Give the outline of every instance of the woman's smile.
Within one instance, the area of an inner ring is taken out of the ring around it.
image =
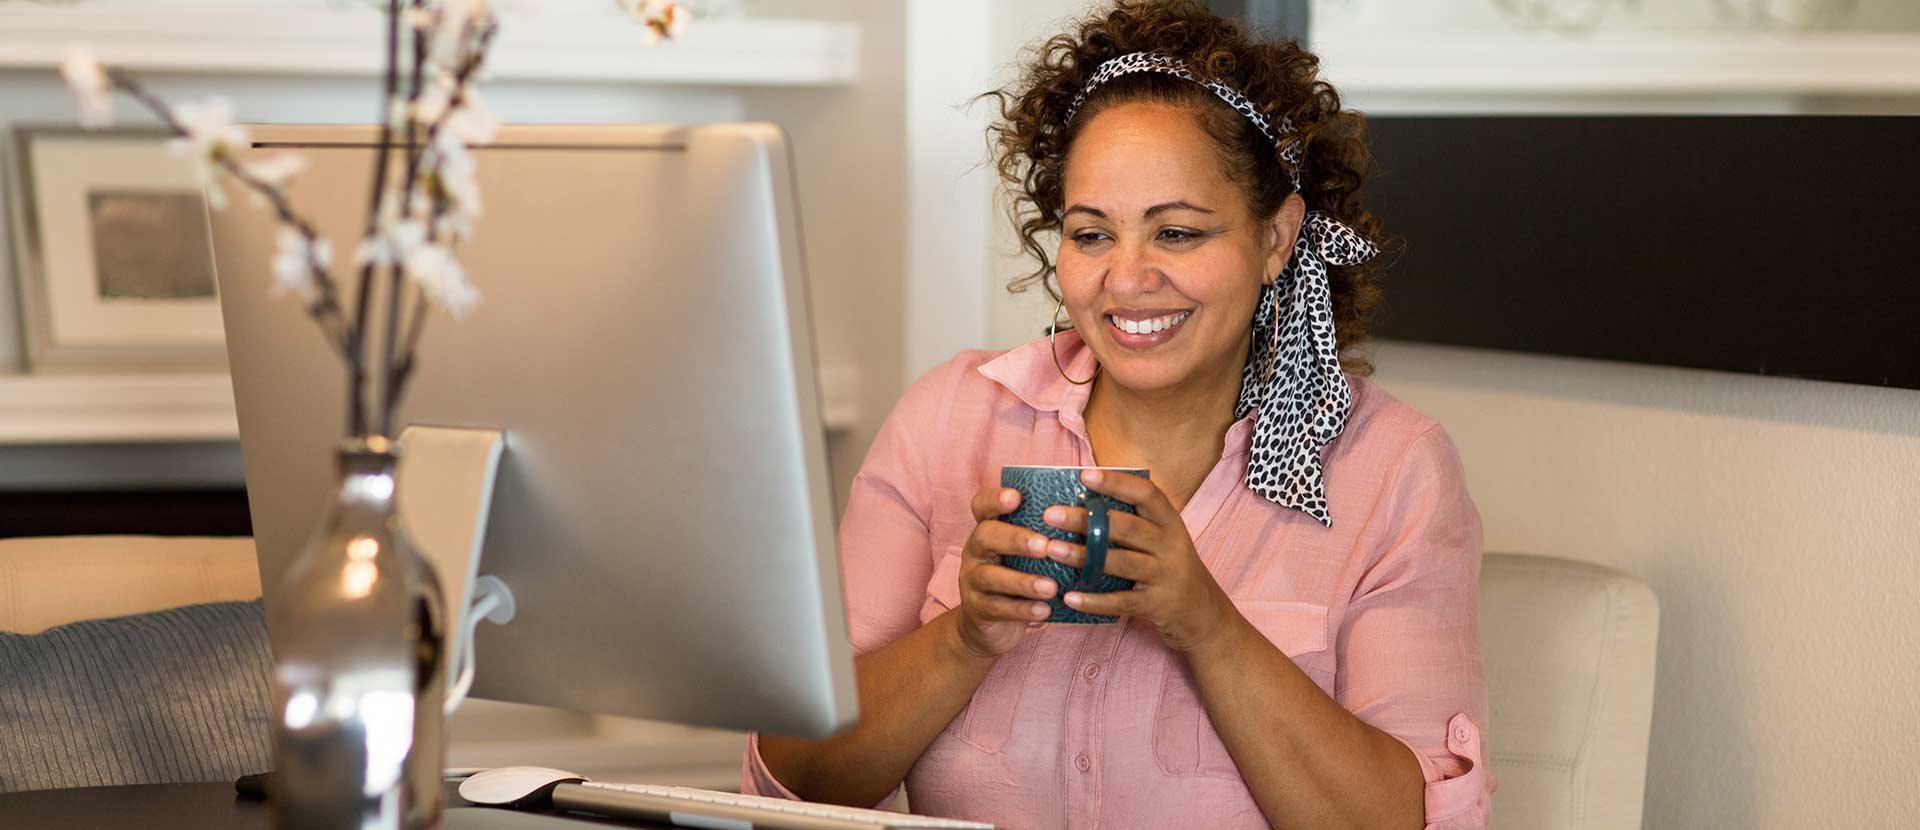
[[[1102,316],[1109,336],[1115,343],[1125,348],[1136,350],[1152,349],[1170,341],[1183,330],[1183,325],[1191,316],[1193,310],[1139,309],[1115,309]]]

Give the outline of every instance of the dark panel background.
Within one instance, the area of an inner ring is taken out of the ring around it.
[[[1920,389],[1920,270],[1914,250],[1920,227],[1920,117],[1380,117],[1369,120],[1380,174],[1367,199],[1405,245],[1382,278],[1386,297],[1375,334],[1396,339]]]
[[[8,492],[0,494],[0,538],[102,534],[251,536],[252,532],[248,503],[243,488],[200,490],[164,490]]]

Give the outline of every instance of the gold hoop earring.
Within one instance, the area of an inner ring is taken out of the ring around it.
[[[1064,307],[1064,300],[1057,300],[1056,312],[1050,320],[1049,335],[1049,348],[1057,369],[1063,378],[1073,385],[1085,385],[1093,382],[1100,372],[1100,367],[1096,363],[1095,372],[1085,380],[1075,380],[1068,376],[1060,362],[1055,341],[1057,333],[1058,319]]]

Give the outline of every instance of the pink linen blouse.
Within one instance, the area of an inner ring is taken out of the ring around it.
[[[1244,485],[1253,416],[1230,426],[1222,456],[1181,514],[1199,555],[1242,614],[1341,706],[1410,747],[1424,773],[1427,828],[1485,828],[1495,782],[1484,766],[1487,707],[1478,625],[1478,585],[1483,533],[1456,450],[1442,427],[1362,377],[1348,376],[1355,396],[1348,424],[1323,455],[1331,528],[1263,499]],[[905,780],[911,809],[918,814],[990,821],[1002,828],[1263,828],[1268,825],[1209,719],[1184,658],[1164,645],[1152,628],[1124,619],[1111,625],[1043,625],[1001,658],[965,708],[922,755]],[[917,381],[891,412],[855,480],[838,535],[849,632],[856,655],[877,650],[958,605],[960,550],[974,526],[969,499],[984,485],[998,483],[1001,465],[1095,465],[1082,414],[1091,390],[1063,379],[1043,339],[1004,353],[965,352]],[[797,799],[766,767],[750,734],[743,763],[742,792]],[[1089,377],[1095,358],[1075,334],[1062,333],[1058,349],[1073,377]]]

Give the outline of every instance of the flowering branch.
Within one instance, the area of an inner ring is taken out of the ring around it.
[[[338,302],[335,286],[328,274],[331,256],[329,243],[320,237],[310,222],[293,209],[278,181],[297,171],[298,165],[283,162],[269,166],[265,173],[250,170],[235,160],[228,147],[232,143],[245,143],[244,132],[230,127],[224,131],[215,125],[224,120],[218,113],[204,120],[208,125],[186,125],[167,106],[143,86],[119,70],[98,68],[101,94],[109,87],[129,95],[153,113],[179,140],[206,145],[202,157],[267,201],[281,222],[296,232],[304,255],[295,260],[304,266],[304,279],[311,281],[308,289],[284,277],[289,268],[276,267],[280,288],[302,294],[308,301],[307,311],[325,330],[332,344],[349,358],[351,334]],[[220,110],[218,101],[206,108]]]
[[[499,126],[472,86],[499,29],[490,0],[388,0],[381,119],[367,219],[355,256],[358,288],[350,319],[331,275],[332,247],[287,199],[285,184],[305,166],[300,156],[282,155],[242,164],[237,151],[250,146],[246,129],[231,123],[230,108],[221,100],[172,108],[124,73],[103,68],[82,46],[71,51],[61,70],[79,102],[82,125],[94,128],[112,123],[111,91],[120,90],[142,103],[177,136],[171,146],[189,154],[212,209],[224,207],[223,177],[238,181],[261,202],[272,207],[280,224],[272,267],[275,292],[297,293],[349,370],[348,425],[351,435],[392,434],[394,416],[413,371],[426,317],[432,306],[462,318],[480,298],[451,249],[453,244],[471,237],[482,206],[470,146],[488,143]],[[614,0],[644,26],[648,44],[681,36],[690,17],[679,5],[666,0]],[[370,418],[367,383],[369,323],[383,274],[387,298],[378,418]],[[404,178],[398,190],[389,187],[396,131],[405,134]],[[410,36],[410,61],[402,57],[402,25]],[[415,288],[410,310],[403,301],[403,286],[410,281]],[[403,102],[400,86],[404,66],[408,83]]]
[[[471,234],[471,221],[479,212],[479,190],[472,182],[472,162],[465,143],[489,141],[498,125],[479,103],[470,81],[481,67],[498,27],[490,24],[476,30],[472,47],[467,50],[452,74],[448,101],[429,125],[424,143],[429,150],[426,158],[438,163],[424,180],[430,189],[431,214],[426,226],[426,240],[433,244],[444,233],[458,240]],[[397,402],[413,372],[430,298],[428,285],[439,285],[441,294],[459,294],[466,281],[462,273],[457,279],[421,280],[417,286],[403,346],[394,357],[390,374],[391,396]],[[467,215],[448,223],[449,213],[459,202]],[[444,297],[450,308],[462,304],[456,297]],[[399,316],[399,297],[394,296],[395,321]],[[458,267],[449,255],[442,264]]]
[[[386,24],[385,58],[383,76],[382,116],[367,218],[363,238],[378,234],[390,165],[389,160],[392,142],[392,120],[388,115],[396,98],[398,82],[399,0],[389,0]],[[351,434],[364,434],[367,426],[365,403],[365,349],[366,327],[375,275],[373,262],[362,262],[359,270],[357,299],[353,330],[353,354],[349,356],[349,427]]]

